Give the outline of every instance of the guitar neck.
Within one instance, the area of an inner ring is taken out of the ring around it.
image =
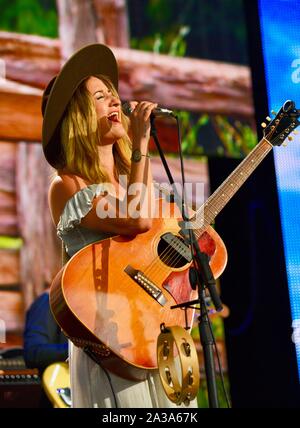
[[[193,218],[193,226],[197,230],[196,235],[200,236],[207,226],[211,224],[219,213],[234,195],[271,150],[274,147],[264,137],[238,166],[207,200],[201,208],[196,213]]]

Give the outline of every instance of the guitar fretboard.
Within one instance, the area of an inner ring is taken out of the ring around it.
[[[255,147],[251,152],[205,202],[196,213],[192,219],[193,223],[193,228],[197,229],[195,233],[198,237],[202,234],[206,227],[211,224],[219,213],[234,195],[271,150],[274,147],[264,137]]]

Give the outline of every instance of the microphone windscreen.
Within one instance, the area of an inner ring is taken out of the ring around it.
[[[127,116],[130,116],[131,112],[132,114],[133,109],[131,107],[129,102],[126,102],[122,104],[122,109],[123,113]]]

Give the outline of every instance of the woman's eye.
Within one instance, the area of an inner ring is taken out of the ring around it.
[[[96,96],[97,101],[98,100],[100,100],[104,99],[104,95],[100,95]]]

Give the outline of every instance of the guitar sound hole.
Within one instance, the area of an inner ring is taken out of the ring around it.
[[[157,249],[159,258],[160,258],[163,263],[170,267],[175,268],[180,268],[184,266],[189,262],[169,244],[166,242],[161,238],[158,244],[158,248]],[[182,237],[177,236],[178,240],[179,238],[182,243],[183,241]]]

